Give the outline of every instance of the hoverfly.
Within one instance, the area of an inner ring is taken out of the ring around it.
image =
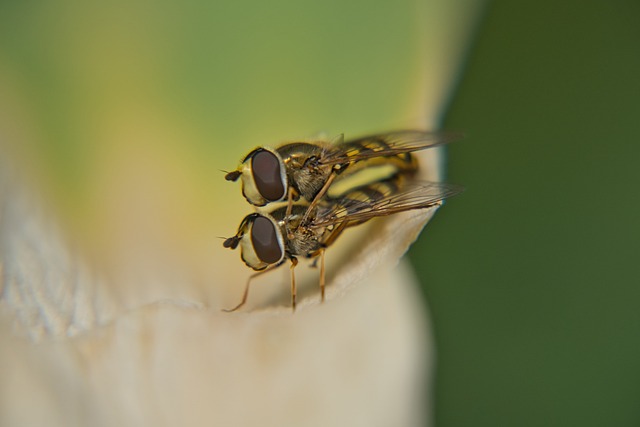
[[[291,263],[291,305],[295,310],[296,300],[296,286],[294,270],[300,257],[320,259],[320,280],[321,300],[324,301],[325,289],[325,251],[347,228],[361,224],[375,217],[385,216],[405,211],[432,207],[442,200],[461,192],[463,188],[451,184],[409,180],[400,173],[391,178],[362,186],[348,192],[336,199],[325,197],[309,212],[309,204],[294,204],[290,210],[287,206],[280,207],[268,213],[258,212],[247,215],[241,222],[235,235],[225,240],[223,247],[234,249],[240,246],[242,258],[246,265],[257,271],[249,277],[240,303],[229,311],[234,311],[246,304],[251,280],[257,276],[283,265],[288,259]],[[287,223],[291,224],[292,234],[288,233]]]
[[[459,134],[451,133],[405,130],[373,135],[345,141],[341,137],[334,143],[324,141],[287,143],[276,148],[258,147],[246,155],[237,169],[226,174],[225,179],[229,181],[235,181],[241,178],[243,195],[250,204],[260,207],[273,202],[288,202],[288,213],[291,213],[292,202],[301,197],[310,203],[309,212],[313,209],[339,175],[348,175],[365,167],[384,164],[393,166],[396,172],[407,175],[417,172],[418,164],[411,152],[426,149],[447,143],[458,138]]]

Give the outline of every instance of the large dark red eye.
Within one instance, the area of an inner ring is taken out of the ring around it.
[[[282,199],[285,193],[284,183],[282,182],[281,167],[278,158],[271,152],[264,150],[258,150],[252,158],[252,165],[253,177],[259,192],[267,201],[276,201]]]
[[[264,262],[270,264],[278,262],[283,257],[282,249],[278,240],[275,226],[272,221],[262,216],[257,216],[254,220],[251,232],[251,238],[254,250],[259,258]]]

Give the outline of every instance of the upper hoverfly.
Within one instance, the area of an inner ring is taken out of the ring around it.
[[[324,141],[287,143],[276,148],[258,147],[246,155],[237,169],[226,174],[225,179],[232,182],[241,177],[243,194],[249,203],[255,206],[264,206],[273,202],[288,201],[289,213],[293,202],[301,197],[311,203],[308,209],[312,210],[338,176],[348,175],[363,168],[378,164],[390,165],[394,167],[396,172],[407,175],[417,172],[418,164],[411,152],[441,145],[458,138],[458,134],[451,133],[404,130],[363,137],[345,141],[341,137],[334,143]]]
[[[321,297],[324,301],[325,271],[324,255],[326,249],[348,228],[365,222],[375,217],[385,216],[400,212],[431,207],[446,198],[457,194],[462,191],[461,187],[451,184],[409,180],[400,173],[391,178],[356,188],[335,199],[325,197],[309,212],[309,204],[297,204],[290,208],[283,206],[269,213],[257,212],[246,216],[241,222],[235,235],[225,240],[223,247],[235,249],[240,245],[242,258],[246,265],[257,271],[249,277],[241,302],[235,307],[227,311],[235,311],[246,303],[251,279],[261,274],[279,267],[287,261],[291,260],[291,305],[295,310],[296,300],[296,287],[294,269],[297,264],[297,257],[314,258],[320,257],[320,281]]]

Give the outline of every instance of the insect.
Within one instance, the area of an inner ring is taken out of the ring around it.
[[[361,224],[373,218],[410,210],[427,208],[433,206],[445,198],[458,194],[463,189],[457,185],[412,180],[401,174],[391,178],[359,187],[336,199],[325,197],[309,212],[309,204],[296,204],[290,209],[286,206],[279,207],[269,213],[257,212],[246,216],[241,222],[235,235],[225,240],[223,247],[234,249],[240,246],[242,258],[246,265],[257,271],[249,277],[240,303],[229,311],[235,311],[244,305],[247,301],[250,283],[253,278],[279,267],[289,260],[291,264],[291,305],[295,310],[296,300],[296,286],[294,270],[300,257],[320,259],[320,281],[321,300],[324,301],[325,289],[325,250],[335,242],[345,229]],[[291,225],[292,234],[288,233],[286,226],[287,220]]]
[[[373,135],[345,141],[341,137],[334,143],[324,141],[287,143],[276,148],[258,147],[246,155],[237,169],[226,174],[225,179],[232,182],[241,179],[243,195],[250,204],[260,207],[273,202],[288,201],[288,209],[287,213],[291,213],[292,203],[301,197],[310,203],[308,211],[311,211],[329,188],[335,179],[375,165],[392,165],[397,173],[411,174],[417,172],[418,164],[411,152],[426,149],[447,143],[458,138],[458,134],[452,133],[404,130]]]

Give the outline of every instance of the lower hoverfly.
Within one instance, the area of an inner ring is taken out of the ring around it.
[[[320,281],[321,298],[324,302],[325,286],[325,251],[347,228],[361,224],[375,217],[385,216],[405,211],[431,207],[446,198],[457,194],[462,191],[461,187],[451,184],[409,180],[403,175],[399,174],[391,178],[359,187],[348,192],[339,198],[333,199],[325,196],[309,213],[309,204],[295,204],[290,208],[283,206],[268,213],[258,212],[246,216],[239,225],[236,235],[225,240],[223,247],[235,249],[240,245],[242,258],[246,265],[257,271],[247,281],[241,302],[233,308],[225,311],[234,311],[246,304],[251,280],[257,276],[283,265],[288,259],[291,263],[291,305],[295,310],[296,300],[296,286],[294,270],[300,257],[320,259]]]
[[[379,165],[389,165],[395,167],[395,172],[407,174],[416,173],[418,166],[411,152],[433,147],[447,143],[458,138],[458,134],[452,133],[403,130],[358,138],[344,141],[342,137],[333,142],[324,141],[287,143],[276,148],[258,147],[246,155],[237,169],[226,174],[225,179],[232,182],[241,179],[243,195],[249,203],[255,206],[264,206],[273,202],[288,201],[289,214],[293,203],[301,197],[312,204],[308,207],[312,209],[338,177],[348,175],[364,167]]]

